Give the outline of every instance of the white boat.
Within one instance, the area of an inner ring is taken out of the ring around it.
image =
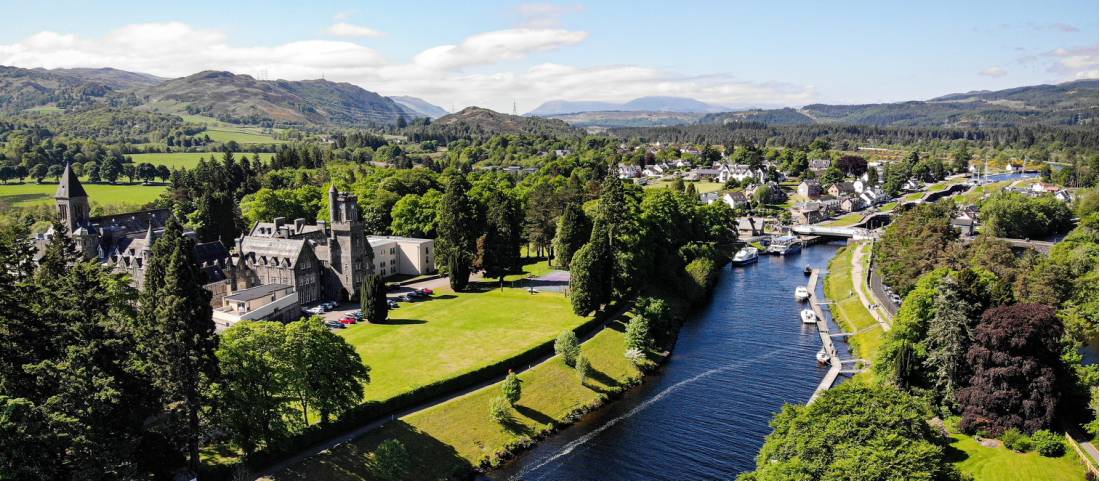
[[[824,365],[830,363],[830,357],[823,348],[816,353],[816,359],[819,365]]]
[[[802,241],[796,236],[779,236],[772,238],[767,250],[768,253],[777,254],[782,256],[799,252],[802,248]]]
[[[813,310],[807,308],[802,310],[800,314],[803,324],[814,324],[817,322],[817,318]]]
[[[795,290],[795,297],[798,301],[802,302],[806,301],[810,298],[810,294],[808,290],[805,286],[798,286]]]
[[[758,248],[747,246],[738,251],[734,256],[731,263],[735,266],[747,265],[756,262],[758,259]]]

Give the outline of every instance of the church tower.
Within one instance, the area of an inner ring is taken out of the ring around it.
[[[366,241],[363,224],[359,216],[357,197],[349,192],[338,192],[333,184],[328,191],[330,222],[329,241],[330,265],[337,275],[343,292],[332,292],[333,297],[355,297],[367,269],[366,260]]]
[[[54,197],[60,219],[70,233],[74,233],[76,229],[87,225],[90,219],[90,208],[87,194],[69,164],[66,164],[64,171],[60,179],[59,185]]]

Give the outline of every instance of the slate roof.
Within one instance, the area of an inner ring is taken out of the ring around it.
[[[74,172],[72,172],[70,165],[66,164],[57,190],[54,197],[62,199],[81,197],[87,197],[87,194],[81,184]]]

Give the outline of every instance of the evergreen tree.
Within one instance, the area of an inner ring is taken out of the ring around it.
[[[516,246],[519,239],[518,233],[513,228],[512,219],[515,214],[512,204],[505,194],[498,191],[491,196],[488,203],[486,215],[486,233],[477,240],[477,257],[475,261],[475,266],[485,271],[485,276],[499,278],[503,283],[503,277],[518,264]]]
[[[436,243],[437,259],[446,268],[452,288],[457,291],[464,290],[469,280],[470,268],[473,261],[476,244],[476,214],[473,204],[468,195],[469,185],[463,173],[456,172],[451,174],[446,184],[438,224],[439,236]]]
[[[625,332],[625,341],[627,350],[639,350],[644,352],[649,346],[650,342],[649,333],[649,324],[645,316],[639,315],[634,315],[628,323]]]
[[[217,342],[210,303],[211,293],[203,287],[204,279],[193,254],[194,241],[182,235],[182,226],[174,216],[165,227],[164,234],[153,244],[153,258],[148,264],[142,300],[142,321],[150,323],[144,341],[153,359],[159,359],[154,365],[154,383],[163,392],[165,406],[176,410],[186,419],[180,429],[185,440],[189,465],[192,471],[197,471],[199,466],[200,417],[204,406],[206,388],[217,379],[218,369],[215,354]]]
[[[607,244],[607,237],[599,231],[594,230],[592,240],[577,251],[572,260],[570,281],[569,286],[571,302],[574,312],[580,315],[585,315],[610,301],[612,289],[612,264],[613,260]]]
[[[929,321],[926,343],[928,353],[924,366],[931,372],[935,388],[945,407],[953,410],[955,406],[955,395],[958,389],[966,384],[969,374],[967,367],[966,355],[970,345],[969,319],[965,316],[969,310],[967,303],[961,298],[957,283],[950,274],[941,281],[934,303],[934,314]]]
[[[554,345],[555,353],[560,356],[566,365],[573,366],[580,352],[580,348],[578,340],[575,334],[572,330],[568,330],[561,333],[556,339]]]
[[[244,228],[244,224],[238,204],[230,193],[205,191],[195,205],[195,211],[189,216],[189,220],[200,240],[204,242],[220,241],[227,246],[231,245]]]
[[[516,402],[520,399],[522,390],[521,386],[521,382],[515,374],[515,373],[510,370],[501,386],[503,396],[507,400],[509,404],[514,406]]]
[[[555,263],[558,267],[569,268],[572,259],[576,251],[580,249],[591,236],[591,225],[579,205],[573,203],[566,205],[558,221],[554,243]]]
[[[388,307],[385,283],[379,274],[371,274],[363,279],[360,294],[360,308],[361,312],[367,321],[373,323],[378,323],[383,322],[387,319],[388,313]]]

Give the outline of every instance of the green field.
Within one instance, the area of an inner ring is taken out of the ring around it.
[[[232,128],[209,128],[196,135],[206,135],[216,142],[224,142],[235,141],[239,144],[277,144],[286,143],[286,141],[276,139],[267,134],[261,133],[261,129],[251,128],[236,127]]]
[[[431,300],[413,303],[402,303],[401,307],[390,312],[390,320],[383,324],[358,324],[338,332],[360,353],[366,365],[371,366],[371,382],[364,391],[366,400],[382,400],[431,383],[456,376],[515,356],[555,337],[562,331],[574,328],[585,322],[585,318],[573,314],[568,299],[560,293],[531,294],[519,287],[475,292],[454,293],[448,289],[439,289]]]
[[[158,153],[136,154],[129,155],[133,158],[134,163],[139,163],[146,162],[155,165],[165,165],[170,169],[174,170],[178,168],[190,169],[196,166],[200,158],[204,158],[208,159],[212,156],[216,159],[220,160],[224,154],[217,152],[171,152],[169,153]],[[266,163],[275,155],[271,153],[259,153],[261,159]],[[239,159],[246,156],[250,158],[254,155],[250,153],[234,153],[235,157]]]
[[[822,225],[831,226],[849,226],[858,223],[865,215],[863,212],[852,212],[835,219],[822,223]]]
[[[960,434],[952,434],[953,441],[950,446],[955,449],[951,454],[955,460],[956,464],[963,472],[971,475],[975,481],[1085,481],[1085,468],[1076,454],[1070,446],[1066,446],[1066,453],[1060,458],[1051,458],[1043,457],[1036,452],[1019,453],[1000,446],[996,447],[984,447],[973,437]]]
[[[471,467],[490,462],[508,445],[529,442],[551,429],[553,425],[568,422],[572,413],[586,410],[601,403],[605,393],[621,389],[634,383],[642,374],[623,356],[624,344],[621,324],[603,330],[582,345],[582,352],[591,362],[593,373],[582,386],[575,372],[555,357],[519,375],[522,385],[522,396],[512,411],[512,420],[503,425],[493,422],[488,416],[490,401],[501,393],[498,383],[391,422],[379,429],[276,474],[274,480],[360,480],[377,479],[370,470],[371,452],[382,440],[398,438],[409,452],[410,465],[416,467],[407,479],[416,480],[448,479],[456,474],[466,474]]]
[[[140,206],[153,201],[167,188],[163,185],[144,186],[139,184],[126,185],[122,184],[97,184],[83,183],[93,205],[129,205]],[[53,196],[57,189],[57,184],[51,182],[40,184],[31,182],[22,184],[10,184],[0,185],[0,205],[16,207],[50,204],[54,203]]]

